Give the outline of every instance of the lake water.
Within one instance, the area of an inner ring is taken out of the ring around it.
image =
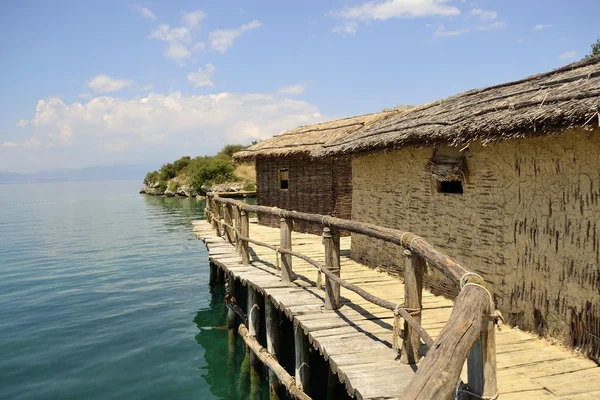
[[[204,202],[193,199],[168,198],[137,195],[139,182],[109,182],[0,185],[0,399],[247,399],[247,387],[237,383],[243,355],[239,339],[233,359],[228,353],[228,331],[214,328],[225,324],[225,310],[222,287],[211,296],[208,286],[209,270],[205,246],[192,235],[191,220],[201,218]]]

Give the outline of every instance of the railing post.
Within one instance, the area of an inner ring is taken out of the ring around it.
[[[213,209],[214,223],[213,225],[216,231],[217,236],[221,236],[222,232],[221,231],[221,225],[220,223],[221,219],[220,204],[217,199],[216,197],[213,201]]]
[[[233,213],[234,225],[237,230],[241,232],[241,216],[240,211],[237,205],[233,208]],[[235,232],[236,248],[237,253],[241,256],[241,239],[240,241],[238,232]]]
[[[340,277],[340,244],[339,235],[331,232],[331,228],[325,227],[323,231],[323,239],[325,250],[325,268],[326,268],[337,276]],[[340,288],[339,284],[332,281],[329,277],[325,276],[325,309],[332,310],[336,310],[340,308]]]
[[[421,257],[412,254],[411,250],[404,250],[405,257],[404,290],[404,306],[417,322],[421,322],[422,297],[423,279],[424,271],[426,266],[424,261]],[[405,321],[404,326],[404,336],[402,346],[401,362],[407,364],[417,364],[420,358],[419,350],[420,344],[420,338],[418,333]]]
[[[224,221],[227,225],[232,226],[231,205],[227,204],[223,204],[224,214]],[[232,229],[225,225],[224,230],[226,238],[226,239],[229,243],[233,243],[233,234]]]
[[[249,218],[246,212],[242,210],[240,213],[241,223],[241,235],[247,238],[249,237]],[[242,263],[245,265],[248,265],[250,261],[249,250],[249,243],[245,240],[240,240],[241,244],[240,246],[242,259]]]
[[[292,227],[292,221],[289,221],[284,218],[280,218],[280,249],[292,250],[292,241],[291,237]],[[283,283],[289,283],[293,281],[292,262],[292,256],[289,254],[285,254],[281,253],[281,278]]]
[[[479,339],[474,344],[469,354],[467,361],[468,383],[469,391],[478,396],[472,396],[473,399],[486,398],[494,398],[498,390],[497,386],[496,367],[495,340],[495,320],[489,315],[494,310],[488,310],[488,315],[483,315],[482,327]]]
[[[205,217],[207,220],[213,227],[214,229],[214,224],[212,218],[212,198],[208,193],[206,197],[205,210]]]

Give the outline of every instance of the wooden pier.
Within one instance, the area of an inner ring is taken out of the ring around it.
[[[446,398],[457,395],[461,398],[479,398],[526,399],[531,398],[600,399],[600,370],[595,363],[567,349],[553,345],[529,333],[505,326],[497,333],[493,318],[477,316],[493,313],[486,307],[489,298],[481,282],[465,280],[470,273],[460,270],[463,287],[470,282],[474,301],[465,302],[465,289],[455,302],[422,290],[422,275],[426,260],[430,266],[439,258],[444,263],[444,258],[433,252],[412,234],[406,254],[406,283],[349,259],[350,237],[340,237],[326,227],[322,236],[294,232],[283,211],[281,229],[266,227],[250,221],[242,204],[212,196],[207,201],[207,220],[194,221],[194,233],[206,244],[213,269],[211,275],[216,282],[219,272],[228,277],[230,291],[239,283],[248,288],[247,311],[247,326],[242,324],[240,332],[253,350],[254,357],[268,365],[270,383],[283,385],[296,398],[309,398],[316,389],[309,382],[308,347],[319,352],[328,363],[332,377],[342,382],[350,396],[358,399],[431,398]],[[286,372],[277,362],[278,344],[275,311],[294,323],[295,370]],[[255,338],[258,329],[266,329],[267,342],[263,349]],[[266,327],[258,327],[261,312],[266,323]],[[402,305],[390,311],[388,304]],[[327,270],[319,271],[314,265],[324,266]],[[405,232],[398,241],[402,242],[409,234]],[[253,245],[246,238],[262,245]],[[236,319],[232,310],[230,321]],[[450,268],[460,268],[449,262]]]

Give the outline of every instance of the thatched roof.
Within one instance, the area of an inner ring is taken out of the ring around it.
[[[320,149],[327,144],[331,145],[337,143],[350,135],[358,132],[378,121],[382,121],[410,107],[402,107],[397,109],[342,119],[300,127],[287,131],[260,142],[255,145],[234,154],[233,159],[239,162],[251,161],[256,157],[277,157],[299,155],[312,155],[315,151]]]
[[[600,56],[574,63],[550,72],[536,75],[518,81],[470,91],[411,109],[403,113],[399,113],[332,143],[326,143],[313,155],[318,156],[342,154],[408,146],[432,146],[440,144],[463,146],[472,141],[481,140],[484,144],[497,140],[530,137],[561,132],[568,128],[583,127],[589,129],[597,128],[600,123]]]

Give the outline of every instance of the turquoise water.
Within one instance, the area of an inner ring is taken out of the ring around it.
[[[228,331],[213,328],[224,325],[226,311],[222,301],[224,289],[218,288],[212,296],[208,287],[208,262],[205,246],[192,235],[190,220],[201,218],[204,202],[193,199],[168,198],[137,195],[138,182],[112,182],[0,185],[0,399],[228,399],[247,398],[246,388],[236,385],[243,356],[238,339],[237,352],[228,355]]]

